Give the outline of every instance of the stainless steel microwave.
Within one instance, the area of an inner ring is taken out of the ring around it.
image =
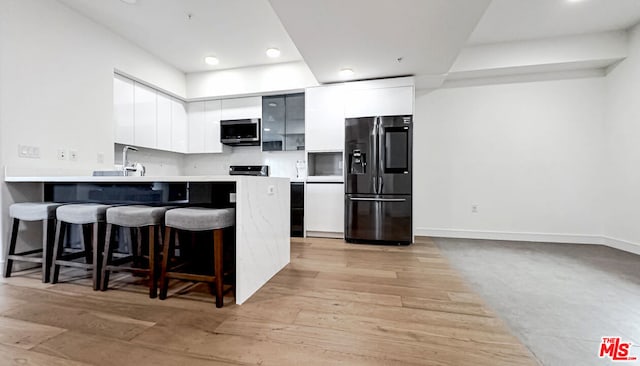
[[[220,123],[220,131],[221,141],[223,144],[235,146],[253,146],[260,145],[260,118],[254,119],[222,120]]]

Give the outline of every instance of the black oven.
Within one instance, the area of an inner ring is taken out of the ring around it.
[[[260,118],[255,119],[224,120],[220,122],[220,131],[221,141],[223,144],[235,146],[255,146],[260,145]]]

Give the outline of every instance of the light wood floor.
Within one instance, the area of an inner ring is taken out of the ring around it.
[[[38,273],[22,274],[0,281],[0,362],[4,365],[218,365],[235,364],[270,365],[538,365],[537,361],[450,266],[430,240],[425,240],[408,247],[349,245],[339,240],[321,239],[292,240],[291,263],[242,306],[233,305],[233,298],[225,298],[225,308],[215,309],[213,298],[196,289],[185,293],[184,288],[173,287],[168,300],[147,299],[143,285],[131,283],[132,277],[114,279],[112,291],[92,292],[87,280],[76,276],[73,282],[50,285],[39,283]]]

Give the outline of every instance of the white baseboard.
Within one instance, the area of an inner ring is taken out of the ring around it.
[[[310,231],[306,231],[306,237],[311,237],[330,238],[343,239],[344,237],[344,233],[340,232],[330,232]]]
[[[589,244],[602,245],[628,252],[640,255],[640,243],[636,243],[606,236],[590,235],[568,234],[535,233],[519,232],[486,231],[424,228],[416,228],[415,233],[416,236],[422,236],[452,238],[474,239],[519,241],[561,243],[580,244]]]

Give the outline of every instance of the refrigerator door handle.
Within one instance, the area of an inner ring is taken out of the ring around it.
[[[404,202],[407,200],[403,198],[356,198],[350,197],[349,199],[352,201],[363,201],[382,202]]]
[[[378,174],[377,172],[378,180],[378,194],[381,194],[383,190],[383,177],[384,155],[384,151],[385,147],[384,140],[384,126],[383,128],[381,117],[378,117],[378,126],[377,124],[378,132],[377,131],[378,139],[378,150],[377,154],[378,160]]]
[[[378,187],[379,181],[378,177],[380,176],[379,170],[380,168],[378,163],[379,159],[379,121],[379,117],[374,117],[372,133],[373,141],[373,147],[372,151],[374,155],[372,161],[374,162],[372,171],[373,179],[373,191],[375,195],[381,193]]]

